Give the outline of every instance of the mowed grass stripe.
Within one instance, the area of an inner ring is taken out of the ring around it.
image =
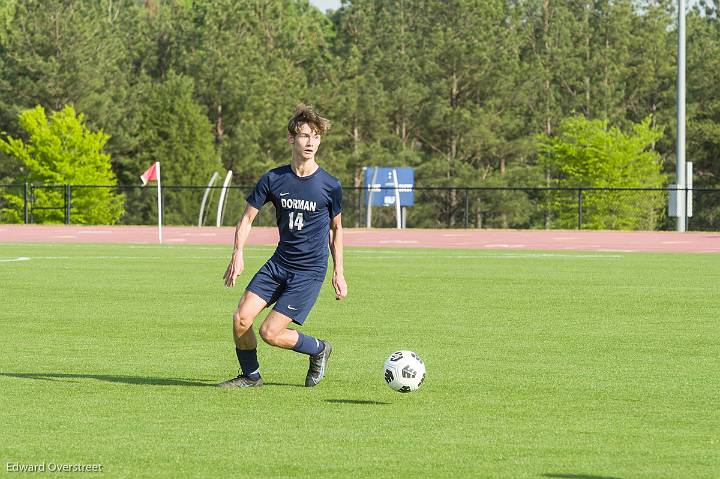
[[[345,261],[351,296],[337,303],[328,281],[303,331],[333,341],[334,349],[326,382],[312,389],[302,387],[307,358],[260,344],[259,354],[266,387],[255,390],[223,391],[210,386],[237,373],[228,319],[245,284],[273,250],[267,247],[248,247],[245,270],[235,290],[222,287],[230,247],[86,245],[0,245],[0,258],[32,257],[30,261],[0,264],[0,338],[0,420],[4,431],[0,457],[6,462],[102,463],[107,477],[217,477],[231,474],[242,477],[559,477],[717,477],[720,471],[717,436],[720,425],[717,403],[720,332],[717,323],[720,258],[714,255],[514,252],[493,251],[348,249]],[[401,396],[383,385],[382,362],[395,349],[415,349],[427,363],[427,380],[418,392]]]

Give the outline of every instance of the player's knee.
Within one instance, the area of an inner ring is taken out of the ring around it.
[[[272,330],[265,324],[263,324],[260,329],[260,335],[263,340],[270,345],[277,345],[278,333]]]
[[[233,316],[233,320],[234,326],[236,330],[245,330],[249,329],[252,325],[254,318],[250,317],[249,315],[242,313],[240,309],[239,309],[234,312]]]

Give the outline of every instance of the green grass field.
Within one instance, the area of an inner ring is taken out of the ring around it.
[[[266,387],[249,390],[221,390],[211,386],[238,373],[231,337],[230,315],[246,283],[273,249],[246,248],[246,270],[235,289],[223,289],[222,278],[231,246],[0,245],[0,475],[7,474],[7,463],[102,464],[105,477],[328,477],[332,478],[479,477],[596,479],[607,478],[720,478],[720,373],[720,255],[360,249],[345,250],[349,298],[336,302],[328,280],[303,332],[331,340],[334,347],[327,378],[316,388],[302,388],[308,357],[260,344],[259,355]],[[424,358],[428,373],[421,390],[411,394],[394,393],[384,384],[382,363],[396,349],[414,349]]]

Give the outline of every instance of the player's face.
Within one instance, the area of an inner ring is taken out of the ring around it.
[[[298,133],[293,136],[288,134],[288,140],[292,146],[293,150],[293,157],[298,158],[302,158],[306,160],[313,160],[322,138],[306,124],[303,124]]]

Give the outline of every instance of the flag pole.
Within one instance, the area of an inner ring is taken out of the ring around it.
[[[157,166],[157,186],[158,192],[157,196],[158,208],[158,231],[159,243],[162,243],[162,211],[161,188],[160,161],[156,162]]]

